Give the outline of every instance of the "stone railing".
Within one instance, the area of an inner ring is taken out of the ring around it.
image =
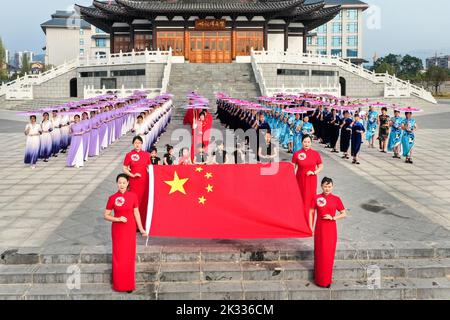
[[[108,66],[112,65],[135,64],[162,63],[166,63],[171,55],[172,57],[172,50],[166,51],[148,51],[147,49],[144,51],[134,51],[123,53],[123,52],[112,54],[100,55],[93,58],[87,57],[79,57],[79,66],[101,66],[103,65]]]
[[[167,57],[167,62],[165,67],[163,76],[162,83],[161,93],[163,94],[167,93],[168,85],[169,85],[171,72],[172,66],[172,50],[173,49],[169,48],[169,54]]]
[[[18,88],[13,87],[6,91],[6,100],[32,100],[33,98],[33,87],[34,86],[31,85]]]
[[[19,92],[23,88],[24,92],[26,92],[28,87],[34,85],[38,85],[43,83],[56,77],[75,69],[78,65],[78,60],[74,59],[59,66],[51,69],[45,72],[38,74],[34,74],[30,75],[26,74],[24,76],[5,84],[0,87],[0,96],[4,95],[8,96],[8,92]]]
[[[319,87],[306,87],[302,84],[298,87],[291,87],[287,88],[283,85],[280,87],[267,87],[262,70],[257,61],[256,56],[252,54],[251,57],[251,63],[255,78],[260,88],[261,94],[268,96],[272,96],[278,93],[289,93],[293,94],[306,93],[314,93],[331,94],[335,96],[340,97],[341,93],[341,89],[339,84],[336,86],[324,86],[319,85]]]
[[[306,87],[302,85],[300,87],[294,88],[290,87],[286,89],[283,85],[281,88],[266,88],[266,96],[272,96],[278,93],[294,94],[305,93],[325,94],[329,94],[337,97],[341,97],[341,88],[339,84],[336,86],[328,86],[310,87]]]
[[[256,81],[258,84],[262,95],[268,95],[267,88],[266,90],[266,85],[261,68],[260,67],[257,63],[256,60],[252,54],[251,59],[251,64],[255,77]]]
[[[4,95],[8,101],[10,97],[14,97],[14,100],[21,96],[26,97],[30,94],[29,86],[39,85],[75,69],[79,67],[116,65],[135,64],[164,63],[169,72],[169,76],[166,76],[166,71],[163,81],[164,85],[164,78],[167,84],[170,76],[172,49],[168,51],[150,51],[146,50],[141,52],[137,52],[133,51],[128,53],[107,54],[103,56],[99,56],[95,58],[83,57],[78,58],[51,69],[43,73],[34,75],[27,75],[0,86],[0,97]]]
[[[100,89],[96,89],[92,86],[84,86],[84,99],[92,98],[94,97],[112,93],[117,95],[120,98],[124,98],[131,95],[136,91],[147,92],[147,98],[153,98],[161,94],[161,88],[144,88],[142,85],[141,88],[126,88],[123,86],[117,89],[108,89],[104,87]]]
[[[399,97],[410,96],[414,96],[433,103],[437,103],[431,93],[424,88],[411,84],[409,81],[405,81],[391,75],[382,73],[377,73],[366,69],[362,66],[355,65],[348,60],[343,59],[339,56],[314,54],[295,51],[289,51],[285,52],[281,51],[253,51],[252,49],[251,55],[256,64],[261,63],[283,63],[311,65],[336,66],[346,71],[364,78],[374,83],[385,84],[385,88],[395,87],[396,90],[390,89],[387,94],[391,95],[395,92],[401,93]]]

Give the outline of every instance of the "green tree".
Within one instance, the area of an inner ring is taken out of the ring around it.
[[[21,76],[24,76],[25,74],[30,72],[31,68],[29,61],[29,56],[27,54],[23,54],[21,60],[21,66],[22,64],[20,71]]]
[[[386,62],[384,62],[375,67],[375,72],[378,73],[386,73],[386,72],[391,75],[394,75],[395,73],[395,67],[390,64]]]
[[[390,54],[386,56],[378,59],[374,64],[374,70],[377,70],[379,66],[385,63],[389,64],[390,65],[394,68],[395,74],[397,75],[401,73],[401,68],[402,56],[400,55]]]
[[[0,81],[8,80],[7,79],[8,77],[6,55],[6,51],[3,44],[1,37],[0,40]]]
[[[429,68],[425,74],[425,80],[429,86],[432,86],[435,90],[435,92],[436,96],[439,92],[439,89],[442,84],[448,79],[448,70],[437,66],[433,66]]]
[[[417,80],[418,76],[423,69],[423,63],[421,59],[409,55],[405,55],[402,59],[402,60],[400,64],[401,67],[401,71],[399,75],[402,79],[406,80],[410,80],[414,81]]]

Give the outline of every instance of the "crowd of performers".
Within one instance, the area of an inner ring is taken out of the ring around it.
[[[90,158],[99,156],[101,150],[108,148],[114,142],[131,131],[135,132],[143,138],[146,150],[150,151],[150,147],[155,143],[171,119],[171,95],[164,95],[148,100],[145,92],[136,92],[131,96],[121,99],[111,94],[35,111],[22,113],[30,116],[30,123],[26,125],[25,134],[27,136],[24,162],[34,168],[39,159],[48,162],[52,157],[56,157],[60,154],[67,153],[66,163],[68,167],[83,167],[85,162]],[[42,115],[41,123],[37,122],[37,115]]]
[[[291,153],[296,176],[304,207],[305,218],[314,234],[314,280],[319,287],[330,287],[337,241],[337,230],[336,221],[346,218],[346,210],[341,198],[333,194],[334,181],[326,176],[320,184],[322,192],[317,195],[318,175],[325,169],[319,152],[312,147],[315,139],[329,147],[332,152],[337,152],[337,143],[340,137],[340,148],[344,158],[349,158],[348,152],[350,148],[354,163],[359,163],[358,155],[365,133],[370,146],[374,148],[374,136],[379,126],[380,151],[385,152],[391,149],[395,151],[395,156],[399,157],[402,145],[407,142],[407,148],[403,147],[403,152],[411,161],[411,151],[414,144],[414,132],[417,127],[411,116],[412,108],[407,109],[405,119],[400,118],[400,109],[395,108],[395,114],[393,118],[388,117],[386,105],[378,104],[369,105],[368,112],[363,112],[363,106],[353,101],[324,95],[320,96],[306,95],[292,96],[280,95],[273,98],[261,97],[257,103],[234,99],[222,93],[217,95],[217,117],[223,125],[230,129],[253,129],[257,132],[255,146],[246,135],[235,137],[235,151],[229,155],[222,141],[216,141],[217,148],[213,151],[209,149],[209,130],[212,126],[212,116],[208,111],[208,100],[193,92],[188,97],[189,102],[183,123],[192,127],[192,148],[183,148],[177,160],[172,146],[167,146],[167,152],[161,161],[151,138],[140,128],[145,119],[139,119],[134,128],[133,150],[126,155],[123,164],[123,173],[117,177],[118,192],[109,198],[105,212],[105,219],[113,223],[113,288],[118,291],[132,292],[135,288],[135,280],[136,230],[145,236],[149,179],[148,166],[161,164],[168,165],[218,164],[229,163],[247,163],[245,153],[252,148],[260,162],[277,162],[278,150],[272,142],[273,137],[279,140],[281,146]],[[381,115],[374,110],[375,106],[382,106]]]
[[[352,164],[360,164],[359,155],[364,139],[368,141],[369,148],[375,148],[375,139],[379,139],[379,151],[385,153],[393,150],[395,158],[405,157],[407,163],[413,163],[412,155],[417,127],[416,121],[412,117],[413,112],[422,112],[419,108],[403,107],[365,100],[361,101],[327,95],[316,95],[310,94],[288,95],[280,94],[273,97],[258,97],[258,103],[236,99],[223,94],[217,97],[217,118],[229,129],[246,131],[253,128],[257,133],[257,142],[258,158],[259,162],[276,161],[272,156],[277,156],[277,151],[270,141],[272,137],[278,140],[280,147],[293,154],[292,158],[300,191],[304,202],[306,218],[314,232],[315,252],[315,283],[322,287],[329,287],[332,282],[332,273],[337,240],[336,221],[346,217],[346,210],[340,198],[332,194],[333,180],[327,177],[321,182],[322,193],[317,196],[317,175],[324,170],[321,154],[312,147],[314,139],[334,153],[342,152],[342,159],[353,157]],[[389,108],[393,109],[393,117],[388,114]],[[404,118],[400,117],[401,112],[406,113]],[[380,113],[374,108],[381,108]],[[255,149],[249,142],[250,149]]]
[[[342,159],[348,159],[353,158],[352,164],[360,164],[359,156],[363,142],[367,140],[369,148],[375,148],[375,140],[379,140],[379,151],[385,153],[394,151],[393,158],[401,159],[402,154],[406,163],[413,163],[412,157],[415,140],[415,133],[418,128],[415,120],[412,116],[413,113],[423,111],[417,108],[404,107],[365,100],[360,100],[345,98],[339,98],[329,95],[323,95],[302,94],[300,95],[279,95],[273,98],[265,97],[258,98],[262,105],[271,109],[265,114],[271,127],[275,130],[276,136],[283,148],[287,148],[287,152],[294,153],[301,148],[301,139],[304,134],[313,135],[316,140],[334,153],[342,152]],[[389,109],[393,109],[393,116],[389,115]],[[375,108],[381,108],[380,112]],[[404,111],[404,117],[400,116]]]
[[[416,108],[403,107],[365,100],[354,100],[346,98],[339,98],[329,95],[315,95],[311,94],[289,95],[280,94],[274,97],[258,97],[259,103],[250,102],[231,98],[224,95],[217,98],[218,112],[218,118],[227,128],[235,130],[240,129],[247,130],[252,128],[258,131],[264,130],[270,133],[278,140],[280,147],[292,154],[301,149],[303,135],[309,135],[334,153],[342,153],[342,159],[352,159],[352,164],[360,164],[360,153],[362,144],[366,139],[369,148],[375,148],[375,140],[379,140],[379,151],[384,153],[393,152],[393,158],[400,159],[403,154],[406,163],[413,163],[412,155],[415,142],[415,133],[418,128],[413,113],[422,111]],[[258,143],[264,141],[258,133]],[[389,109],[393,109],[393,116],[389,116]],[[262,160],[257,146],[258,160]],[[375,108],[381,108],[379,113]],[[404,111],[404,117],[400,116]]]

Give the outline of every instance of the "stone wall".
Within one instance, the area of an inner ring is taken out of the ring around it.
[[[95,89],[100,89],[102,78],[110,79],[112,78],[116,79],[117,88],[121,88],[122,84],[126,88],[141,88],[142,85],[145,88],[161,88],[165,64],[148,64],[126,65],[107,66],[85,67],[81,67],[46,82],[40,85],[35,85],[33,88],[35,99],[52,98],[70,98],[70,81],[75,78],[77,79],[77,90],[78,98],[83,98],[84,86],[94,86]],[[145,76],[120,76],[112,77],[112,71],[123,70],[135,70],[137,69],[145,69]],[[98,72],[101,71],[106,71],[108,76],[102,77],[80,77],[80,72]]]
[[[126,88],[139,88],[142,86],[145,88],[161,88],[165,64],[137,64],[135,65],[102,66],[98,67],[84,67],[78,68],[78,92],[83,92],[84,86],[94,86],[94,88],[98,89],[102,88],[101,81],[103,78],[112,79],[116,79],[117,88],[121,88],[122,84]],[[145,76],[120,76],[112,77],[112,72],[120,70],[137,70],[139,69],[145,69]],[[107,71],[107,77],[88,77],[80,78],[79,73],[84,72],[98,72],[101,71]]]
[[[34,99],[60,98],[70,98],[70,80],[77,77],[77,72],[74,70],[71,71],[66,73],[55,78],[45,82],[40,85],[33,86],[33,93]]]
[[[287,88],[297,88],[302,86],[307,87],[325,87],[338,85],[340,76],[345,79],[346,87],[346,95],[356,97],[384,97],[384,84],[376,84],[371,82],[371,81],[346,71],[338,67],[334,66],[300,65],[283,63],[279,64],[269,63],[260,63],[259,66],[261,67],[266,84],[267,87],[281,88],[283,85]],[[307,71],[307,75],[277,75],[277,69],[290,69]],[[335,76],[324,76],[312,75],[312,71],[331,71],[335,72]]]

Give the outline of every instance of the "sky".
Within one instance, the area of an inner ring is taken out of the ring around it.
[[[365,12],[365,25],[363,37],[363,56],[371,62],[375,52],[379,57],[389,53],[406,54],[413,54],[421,58],[444,54],[450,54],[450,21],[449,17],[450,5],[450,0],[365,0],[373,7]],[[58,9],[69,9],[74,3],[89,6],[93,0],[19,0],[15,1],[5,0],[0,0],[0,36],[7,48],[12,52],[16,51],[31,50],[38,54],[43,52],[42,49],[45,45],[45,37],[40,24],[50,19],[50,15]]]

